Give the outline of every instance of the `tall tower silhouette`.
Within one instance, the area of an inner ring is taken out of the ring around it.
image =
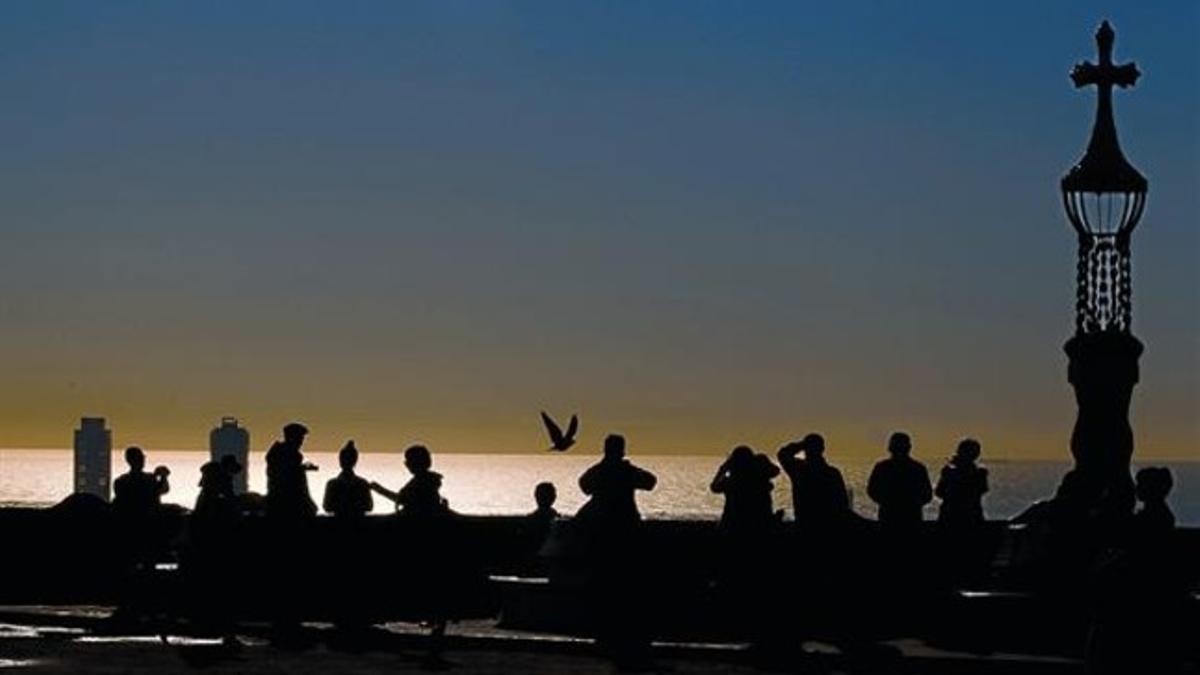
[[[244,427],[239,426],[238,420],[233,417],[222,417],[219,426],[210,431],[210,453],[213,461],[219,461],[226,455],[233,455],[242,467],[242,471],[234,477],[234,491],[238,494],[244,494],[248,488],[249,458],[250,439],[248,430]]]
[[[112,432],[105,425],[105,419],[101,417],[82,417],[79,428],[74,433],[74,493],[92,493],[106,501],[110,500]]]
[[[1064,346],[1069,359],[1068,379],[1075,390],[1078,412],[1070,443],[1075,466],[1074,488],[1088,491],[1081,497],[1106,513],[1118,514],[1132,510],[1135,500],[1129,467],[1135,444],[1128,415],[1132,393],[1139,376],[1138,361],[1144,346],[1132,333],[1131,235],[1142,217],[1148,186],[1146,178],[1126,160],[1120,148],[1113,114],[1112,87],[1133,87],[1140,74],[1134,63],[1115,65],[1112,56],[1115,33],[1106,20],[1096,32],[1098,63],[1083,62],[1075,66],[1070,75],[1076,88],[1093,85],[1097,87],[1097,109],[1091,137],[1083,158],[1062,178],[1060,186],[1066,215],[1078,235],[1078,249],[1075,334]]]

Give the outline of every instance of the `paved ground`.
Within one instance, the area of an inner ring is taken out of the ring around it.
[[[404,624],[391,624],[360,641],[348,642],[330,627],[308,626],[303,639],[285,648],[270,644],[265,627],[248,626],[239,631],[239,646],[230,647],[218,639],[150,634],[134,630],[110,628],[103,608],[0,608],[0,673],[159,673],[243,673],[249,675],[284,673],[313,673],[360,674],[419,672],[558,674],[612,673],[618,669],[598,655],[590,641],[501,631],[483,621],[453,625],[440,658],[429,655],[429,640],[420,627]],[[901,641],[884,647],[870,657],[848,658],[823,645],[805,644],[805,651],[766,661],[757,658],[742,645],[656,645],[650,671],[675,673],[783,673],[864,674],[960,675],[1014,673],[1034,675],[1083,675],[1083,665],[1073,660],[994,654],[986,657],[932,650],[915,642]]]

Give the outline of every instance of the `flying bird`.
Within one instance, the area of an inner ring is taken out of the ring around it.
[[[551,441],[552,445],[548,449],[554,451],[562,452],[567,450],[574,445],[576,441],[575,437],[578,431],[578,420],[576,415],[572,415],[565,435],[562,430],[548,414],[543,411],[541,417]]]

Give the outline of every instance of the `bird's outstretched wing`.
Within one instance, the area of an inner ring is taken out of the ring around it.
[[[552,444],[556,447],[560,445],[564,438],[561,428],[543,411],[541,415],[542,420],[550,437]]]
[[[565,435],[567,439],[573,441],[578,431],[579,424],[577,415],[572,415]]]

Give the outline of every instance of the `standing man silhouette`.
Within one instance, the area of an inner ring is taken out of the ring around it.
[[[645,582],[639,569],[640,556],[645,555],[640,538],[640,516],[635,497],[637,490],[652,490],[658,481],[653,474],[632,464],[625,456],[626,446],[624,436],[611,433],[604,441],[604,455],[601,461],[586,470],[579,480],[580,489],[591,499],[578,511],[576,521],[589,541],[592,575],[590,601],[597,620],[597,643],[621,667],[644,667],[649,659],[649,636],[641,622],[646,595]]]
[[[933,500],[933,492],[927,469],[923,464],[911,458],[911,439],[907,433],[897,432],[890,437],[888,447],[890,457],[881,461],[874,466],[868,482],[868,495],[879,505],[878,514],[879,522],[886,527],[909,527],[920,523],[923,518],[922,508]]]
[[[787,444],[776,453],[780,464],[792,483],[793,517],[798,526],[807,529],[826,529],[843,523],[850,512],[850,500],[843,477],[840,471],[825,460],[825,441],[819,433],[809,433],[801,441]],[[803,459],[797,457],[801,452],[805,453]]]
[[[113,485],[114,493],[113,506],[115,510],[125,516],[136,518],[146,518],[152,515],[161,504],[161,496],[170,491],[168,479],[170,472],[165,466],[156,467],[152,474],[144,471],[146,460],[145,455],[141,448],[132,445],[125,450],[124,456],[130,470],[117,478]]]
[[[267,514],[274,517],[314,517],[318,509],[310,495],[306,472],[318,469],[315,465],[305,462],[301,449],[308,430],[304,425],[293,422],[283,428],[283,440],[274,442],[266,454],[267,476]]]

